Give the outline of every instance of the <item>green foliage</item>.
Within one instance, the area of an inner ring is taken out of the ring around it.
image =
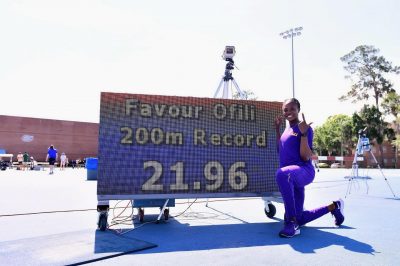
[[[341,61],[345,63],[344,69],[349,72],[350,75],[345,77],[351,79],[353,83],[349,92],[345,95],[338,98],[341,100],[353,99],[352,103],[363,100],[367,100],[372,96],[375,101],[375,107],[379,109],[379,99],[383,97],[388,93],[394,91],[393,85],[384,75],[388,73],[393,73],[400,74],[400,67],[394,66],[382,56],[378,56],[379,50],[372,46],[362,45],[357,47],[352,51],[341,58]]]
[[[367,136],[370,140],[374,140],[378,144],[380,155],[381,155],[380,160],[380,165],[384,167],[383,153],[383,149],[381,144],[382,144],[385,138],[391,142],[395,137],[395,133],[393,129],[389,127],[389,123],[385,122],[382,117],[384,115],[374,106],[365,105],[358,114],[356,113],[353,114],[353,121],[355,128],[357,131],[367,127]]]
[[[391,143],[395,148],[395,164],[397,167],[398,157],[398,152],[400,149],[400,134],[398,134],[394,137],[396,138],[392,140]]]
[[[250,90],[246,90],[242,91],[243,93],[242,98],[238,91],[235,92],[232,97],[234,99],[252,100],[256,100],[259,98]]]
[[[320,155],[340,155],[342,148],[344,152],[348,151],[350,153],[355,144],[356,140],[354,132],[353,123],[351,117],[346,115],[340,114],[329,117],[325,123],[321,126],[317,127],[314,132],[314,145],[315,150],[319,152]]]
[[[316,127],[314,131],[314,137],[313,141],[314,149],[318,155],[325,155],[329,154],[327,144],[327,138],[326,127],[322,126],[318,126],[320,127]]]
[[[385,113],[385,114],[389,114],[394,116],[396,119],[400,112],[400,95],[398,94],[394,91],[393,91],[391,92],[390,92],[385,96],[381,105]]]
[[[393,139],[392,143],[391,143],[396,149],[395,160],[397,165],[397,156],[398,158],[397,152],[399,149],[399,145],[400,141],[398,140],[400,136],[400,95],[395,92],[392,92],[387,94],[382,103],[382,106],[386,114],[394,115],[395,119],[393,122],[394,128],[394,130],[390,128],[389,127],[387,134],[389,137],[389,139]]]
[[[390,141],[394,138],[394,133],[393,129],[389,128],[389,124],[382,119],[382,113],[374,106],[365,105],[358,114],[354,113],[352,118],[355,129],[357,132],[367,127],[367,135],[370,139],[374,139],[378,144],[382,144],[385,137]]]
[[[400,149],[400,134],[399,134],[394,137],[396,138],[392,140],[391,143],[392,145],[398,149]]]

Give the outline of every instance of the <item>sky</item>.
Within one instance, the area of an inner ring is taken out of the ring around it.
[[[307,121],[320,126],[329,116],[337,114],[351,114],[359,109],[360,105],[339,101],[338,98],[349,90],[351,81],[344,79],[346,73],[339,58],[361,45],[372,45],[381,50],[380,54],[396,65],[400,65],[400,20],[399,16],[400,0],[338,0],[334,1],[322,0],[295,1],[283,0],[204,0],[200,1],[178,0],[131,1],[70,0],[66,1],[44,0],[27,1],[19,0],[1,0],[0,5],[0,86],[1,95],[0,115],[7,115],[90,122],[99,122],[100,92],[112,92],[203,97],[213,97],[224,72],[226,62],[220,57],[226,45],[236,46],[235,64],[240,68],[233,71],[233,76],[242,90],[251,90],[261,101],[282,101],[292,96],[291,42],[282,38],[279,33],[299,26],[303,27],[302,34],[294,39],[295,95],[300,101]],[[400,77],[389,76],[395,87],[400,93]]]

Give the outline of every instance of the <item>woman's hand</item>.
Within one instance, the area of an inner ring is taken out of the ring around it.
[[[276,145],[277,151],[279,154],[279,143],[281,135],[280,129],[281,127],[281,125],[284,119],[284,118],[281,114],[281,116],[276,117],[274,122],[276,131],[276,141],[277,147]]]
[[[302,117],[303,119],[298,125],[299,131],[300,129],[301,134],[305,134],[308,130],[310,126],[313,122],[309,123],[306,122],[305,118],[304,113],[302,113]]]
[[[280,116],[276,117],[276,118],[274,122],[275,126],[275,128],[278,132],[279,131],[281,127],[282,121],[283,123],[284,118],[283,116]]]
[[[300,150],[300,156],[303,161],[309,161],[313,154],[311,149],[310,148],[308,143],[308,139],[306,138],[301,137]],[[300,131],[302,135],[307,133],[307,132],[309,128],[312,123],[313,122],[309,123],[306,122],[304,114],[302,112],[302,117],[303,119],[298,125]],[[308,136],[306,135],[305,135],[306,137]]]

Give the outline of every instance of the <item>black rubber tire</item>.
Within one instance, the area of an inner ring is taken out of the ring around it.
[[[140,208],[139,208],[138,212],[139,222],[142,223],[143,223],[144,219],[144,209]]]
[[[268,204],[269,211],[266,210],[268,209],[264,208],[264,211],[267,217],[272,218],[275,216],[276,212],[276,207],[271,203]]]
[[[164,212],[164,219],[167,220],[169,219],[169,209],[165,209]]]
[[[100,214],[99,218],[98,227],[100,231],[105,231],[107,228],[107,215],[105,214]]]

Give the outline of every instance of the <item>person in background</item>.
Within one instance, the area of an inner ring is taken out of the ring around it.
[[[74,169],[76,166],[76,160],[72,160],[71,163],[72,168]]]
[[[284,220],[284,228],[278,233],[282,237],[291,237],[300,234],[300,227],[330,212],[335,218],[335,225],[340,226],[344,221],[344,216],[343,211],[344,207],[344,203],[342,199],[335,201],[328,205],[312,210],[304,210],[305,190],[305,186],[313,182],[315,175],[315,171],[311,161],[313,145],[313,129],[310,127],[311,123],[307,123],[303,113],[301,122],[299,119],[300,103],[297,99],[292,98],[284,101],[282,108],[283,116],[277,117],[275,123],[278,149],[280,161],[280,167],[277,171],[276,176],[276,180],[283,199],[285,211]],[[288,120],[289,125],[281,135],[280,131],[281,125],[284,120]]]
[[[20,151],[17,156],[18,166],[18,168],[16,169],[22,170],[23,164],[23,155]]]
[[[80,158],[75,159],[77,160],[72,160],[72,168],[80,168],[80,164],[81,160]]]
[[[30,161],[30,157],[28,153],[26,152],[24,152],[23,157],[23,169],[24,171],[28,169],[28,165]]]
[[[57,151],[54,147],[55,146],[51,145],[50,146],[47,153],[46,160],[47,161],[49,162],[50,172],[49,174],[53,174],[54,172],[54,165],[57,160],[58,156]]]
[[[37,165],[37,163],[33,156],[31,156],[30,159],[30,168],[31,170],[35,170],[35,168]]]
[[[68,163],[66,154],[63,152],[60,157],[60,170],[65,170],[66,164]]]

